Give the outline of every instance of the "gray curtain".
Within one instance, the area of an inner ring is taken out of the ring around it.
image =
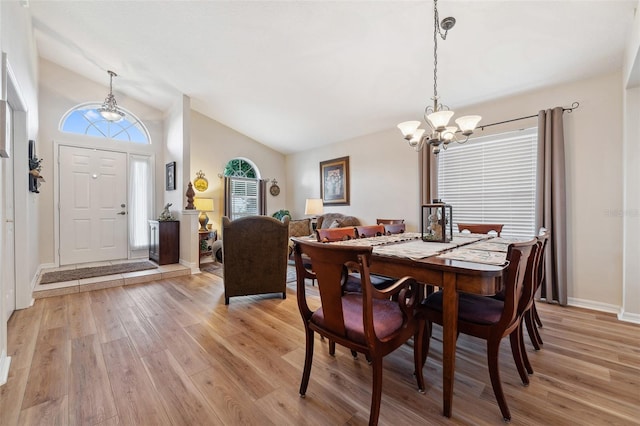
[[[224,212],[222,216],[231,217],[231,208],[232,202],[231,197],[232,193],[231,186],[231,178],[226,176],[224,178]]]
[[[539,111],[538,116],[538,160],[536,214],[536,229],[542,226],[548,229],[551,235],[547,246],[545,264],[545,274],[541,288],[541,297],[550,303],[558,303],[563,306],[567,304],[567,254],[566,199],[565,160],[563,125],[563,107]]]
[[[267,184],[268,180],[261,179],[259,182],[258,187],[259,207],[258,205],[260,215],[267,215],[267,196],[266,198],[267,190]]]

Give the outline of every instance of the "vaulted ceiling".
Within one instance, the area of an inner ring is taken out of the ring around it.
[[[114,93],[123,93],[164,111],[183,94],[190,96],[194,109],[282,153],[295,152],[391,128],[401,121],[420,118],[433,93],[433,3],[429,1],[49,1],[29,0],[39,56],[108,86],[108,68],[120,74],[114,82]],[[458,23],[438,45],[438,93],[452,109],[621,69],[624,49],[631,30],[637,0],[577,1],[473,1],[441,0],[438,4],[440,17],[454,16]]]

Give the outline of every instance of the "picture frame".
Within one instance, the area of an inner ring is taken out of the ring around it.
[[[320,162],[320,188],[321,198],[323,201],[323,205],[350,205],[349,170],[349,157],[347,156]]]
[[[166,190],[168,191],[175,190],[176,188],[175,171],[176,167],[176,163],[175,161],[166,164]]]

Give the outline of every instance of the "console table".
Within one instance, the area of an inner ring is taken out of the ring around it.
[[[149,241],[149,259],[160,265],[179,263],[179,251],[180,253],[179,243],[180,239],[179,234],[180,229],[179,225],[179,221],[167,221],[149,220],[149,230],[150,234]]]

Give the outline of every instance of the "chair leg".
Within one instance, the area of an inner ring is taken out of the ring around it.
[[[502,388],[499,371],[499,355],[500,339],[491,338],[487,340],[487,353],[489,373],[494,393],[502,414],[504,421],[510,421],[511,417]]]
[[[372,364],[372,374],[373,382],[371,400],[371,405],[369,422],[369,426],[374,426],[378,424],[381,400],[382,382],[382,357],[375,355]]]
[[[423,346],[421,342],[424,338],[425,328],[425,321],[419,321],[418,327],[414,336],[414,374],[415,374],[418,386],[418,391],[421,393],[425,393],[425,387],[423,369],[423,361],[422,363],[423,355]]]
[[[533,314],[535,319],[536,324],[541,328],[543,327],[543,323],[542,323],[536,308],[535,301],[534,301],[532,305]]]
[[[512,353],[515,363],[523,385],[528,386],[529,382],[527,371],[525,371],[525,367],[524,356],[526,356],[526,351],[523,356],[522,331],[522,320],[520,324],[509,336]]]
[[[528,357],[525,346],[524,341],[523,332],[522,330],[523,326],[521,322],[520,331],[520,336],[519,340],[521,351],[522,360],[524,364],[524,366],[526,370],[529,375],[534,374],[533,369]]]
[[[335,341],[329,339],[329,355],[331,356],[335,356]]]
[[[305,362],[304,366],[302,379],[300,387],[300,396],[304,398],[306,394],[307,387],[309,382],[311,368],[312,364],[314,345],[314,332],[305,326],[306,338],[306,345]]]
[[[533,315],[532,309],[528,309],[524,314],[524,319],[530,339],[533,346],[536,350],[540,350],[542,341],[537,331],[537,327],[534,320]]]
[[[424,367],[429,352],[431,336],[432,336],[432,325],[431,321],[425,321],[425,329],[424,336],[422,340],[422,353],[421,366]]]

